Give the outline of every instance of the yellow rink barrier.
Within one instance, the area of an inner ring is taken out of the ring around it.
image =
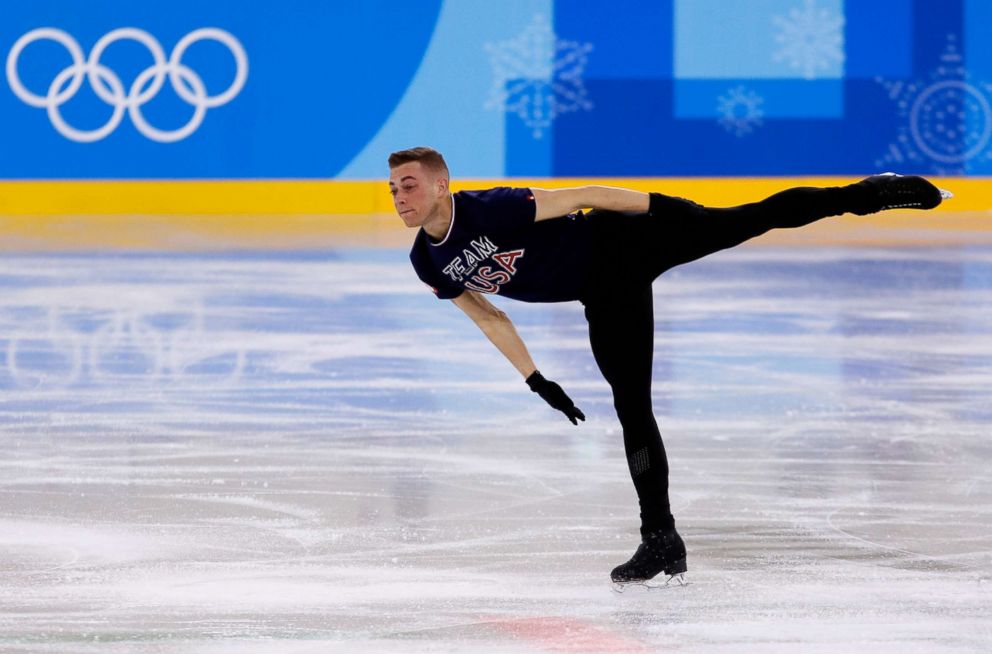
[[[295,180],[195,181],[164,180],[154,181],[0,181],[0,251],[115,249],[191,250],[238,248],[317,248],[345,244],[406,245],[413,237],[412,231],[405,230],[393,211],[386,181],[305,181]],[[776,230],[760,240],[769,243],[927,244],[940,243],[992,243],[992,180],[985,178],[933,178],[938,185],[953,191],[956,197],[929,215],[916,211],[897,211],[840,221],[824,221],[799,230]],[[757,200],[790,186],[831,186],[854,182],[858,177],[778,177],[770,178],[585,178],[457,180],[452,190],[508,185],[558,188],[588,184],[603,184],[676,195],[714,206],[729,206]]]

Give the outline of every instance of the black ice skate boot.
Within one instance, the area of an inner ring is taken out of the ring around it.
[[[687,571],[685,546],[682,539],[674,528],[666,530],[660,530],[648,533],[630,560],[611,571],[611,579],[618,584],[647,582],[663,571],[670,577],[659,585],[665,585],[674,578],[680,583],[684,583],[682,575]]]
[[[917,176],[905,176],[889,172],[869,177],[853,185],[865,191],[853,212],[858,215],[865,215],[884,210],[901,208],[924,209],[932,209],[940,205],[943,200],[953,197],[952,193],[938,188],[924,178]]]

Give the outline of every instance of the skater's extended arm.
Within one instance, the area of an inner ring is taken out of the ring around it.
[[[530,355],[507,315],[493,305],[481,294],[471,291],[466,291],[451,301],[468,315],[490,340],[524,377],[529,388],[540,396],[552,407],[562,412],[572,423],[577,425],[579,420],[586,420],[584,415],[557,383],[544,378],[537,369]]]
[[[451,301],[459,308],[476,324],[487,337],[521,374],[525,379],[538,370],[526,347],[508,316],[487,300],[482,294],[467,290]]]
[[[647,212],[649,208],[649,194],[622,188],[591,185],[579,187],[550,190],[530,188],[535,200],[536,208],[535,220],[544,220],[564,216],[575,211],[588,208],[622,212],[626,211],[637,212]]]

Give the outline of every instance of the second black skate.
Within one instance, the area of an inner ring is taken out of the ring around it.
[[[908,208],[925,210],[937,207],[944,200],[953,196],[950,192],[940,189],[921,176],[904,176],[889,172],[871,176],[855,184],[866,191],[864,201],[852,212],[858,215],[864,215],[890,209]]]

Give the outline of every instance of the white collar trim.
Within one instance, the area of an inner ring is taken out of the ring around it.
[[[448,193],[450,198],[451,196],[452,212],[451,221],[450,221],[448,230],[444,238],[440,242],[436,243],[431,242],[430,238],[428,238],[428,243],[433,246],[436,247],[443,245],[448,239],[451,235],[455,220],[455,216],[456,206],[453,198],[453,194]]]

